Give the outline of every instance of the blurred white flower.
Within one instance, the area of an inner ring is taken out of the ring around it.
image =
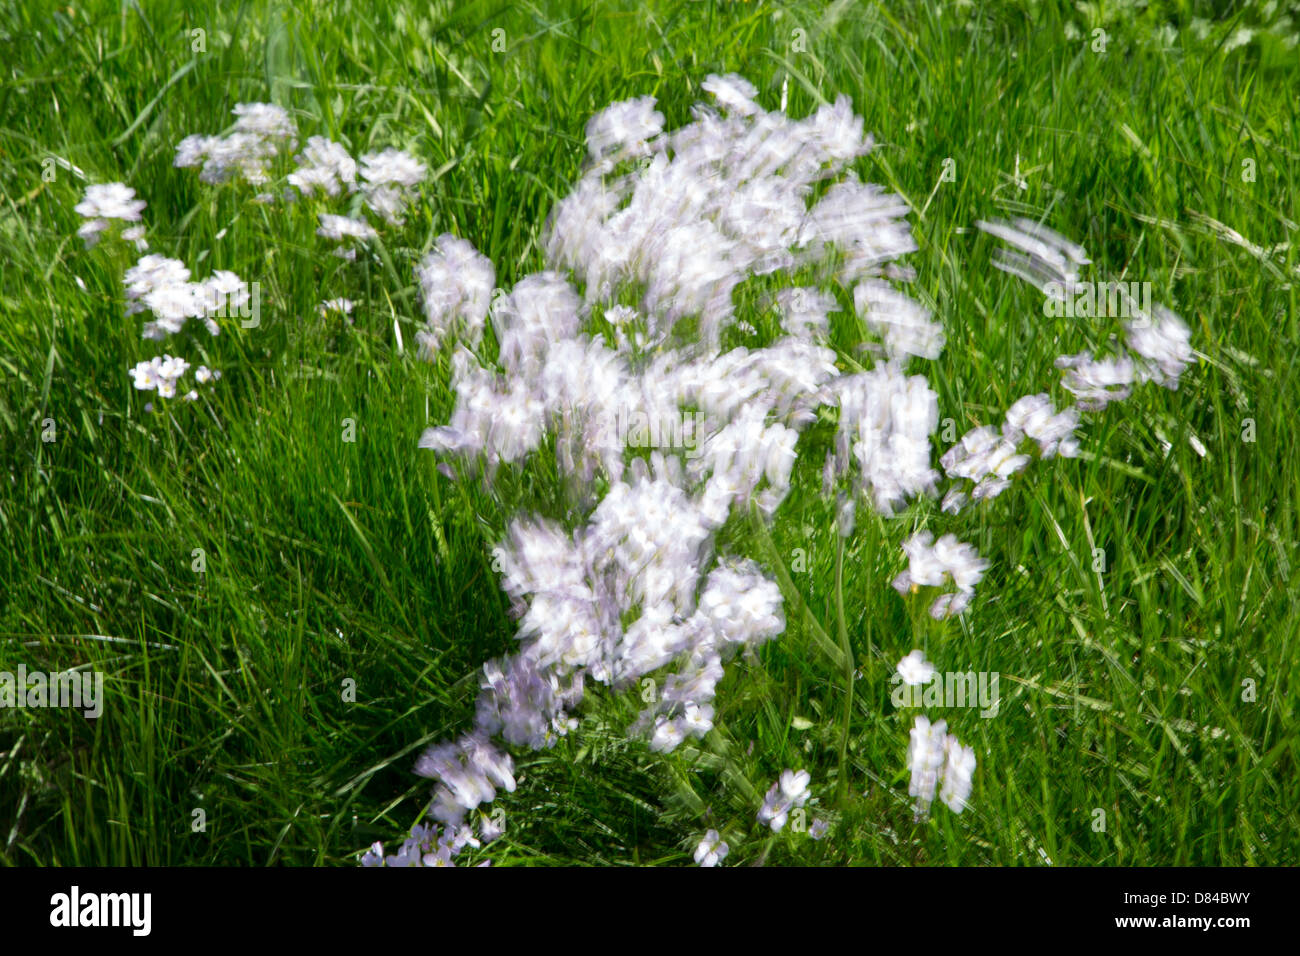
[[[378,234],[368,223],[362,220],[335,214],[321,213],[319,217],[320,225],[316,234],[329,240],[338,241],[353,239],[365,241],[376,238]]]
[[[976,757],[973,749],[960,744],[955,737],[948,735],[944,741],[946,761],[940,798],[953,812],[961,813],[967,804],[972,788],[974,772],[976,768]]]
[[[729,854],[728,844],[721,840],[720,836],[716,830],[710,829],[706,833],[696,848],[694,855],[695,862],[702,867],[715,867]]]
[[[393,148],[388,148],[381,152],[362,155],[360,163],[362,184],[360,188],[366,207],[392,225],[400,224],[406,207],[414,197],[415,189],[427,174],[427,167],[420,161],[406,152]]]
[[[960,744],[956,737],[946,732],[946,724],[943,720],[933,724],[925,717],[919,715],[915,717],[908,748],[908,760],[910,776],[909,794],[916,799],[916,815],[918,819],[927,813],[941,782],[940,798],[953,812],[960,813],[966,806],[971,792],[976,761],[973,749]]]
[[[132,222],[140,221],[142,212],[147,202],[135,198],[135,190],[122,183],[104,184],[87,186],[83,200],[74,207],[75,212],[87,219],[114,219]]]
[[[740,116],[748,116],[760,111],[754,100],[757,94],[756,88],[744,78],[734,74],[722,75],[710,74],[702,84],[702,89],[713,96],[723,109]]]
[[[773,832],[780,832],[784,827],[791,811],[804,806],[810,797],[809,786],[810,774],[806,771],[785,770],[769,790],[758,813],[759,822],[769,826]]]
[[[904,684],[911,686],[919,685],[927,683],[934,677],[935,669],[925,658],[923,652],[918,649],[912,651],[897,664],[897,672]]]
[[[199,180],[210,183],[223,183],[235,178],[242,178],[251,185],[262,186],[271,181],[270,166],[274,159],[296,143],[296,125],[286,110],[273,104],[259,103],[239,103],[233,111],[237,118],[233,131],[225,136],[207,136],[199,134],[188,136],[177,145],[174,163],[176,167],[202,166]]]
[[[298,168],[288,176],[288,182],[308,196],[319,190],[330,196],[338,196],[344,189],[351,190],[355,188],[358,168],[356,163],[342,145],[322,136],[311,136],[303,152],[297,158]]]

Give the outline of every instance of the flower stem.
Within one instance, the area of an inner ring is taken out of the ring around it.
[[[843,568],[845,545],[843,535],[838,535],[835,575],[836,616],[838,636],[843,658],[845,687],[844,692],[844,708],[838,757],[838,776],[837,799],[842,806],[845,802],[848,790],[847,755],[848,742],[853,709],[855,671],[852,647],[849,639],[844,612],[843,587]]]

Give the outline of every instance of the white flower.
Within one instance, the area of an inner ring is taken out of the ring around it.
[[[234,128],[238,132],[251,133],[266,137],[292,139],[297,135],[296,125],[285,109],[274,104],[262,103],[241,103],[234,107],[233,112],[238,118]]]
[[[897,666],[897,671],[904,684],[911,686],[926,684],[934,677],[935,669],[925,658],[923,652],[919,650],[913,650],[900,661]]]
[[[420,288],[426,319],[426,329],[421,331],[418,337],[426,357],[431,357],[452,330],[463,329],[467,341],[474,346],[480,342],[491,302],[495,279],[495,270],[490,260],[478,253],[471,244],[450,234],[442,234],[435,242],[434,250],[422,259],[415,271]]]
[[[783,770],[779,782],[780,790],[784,799],[792,805],[797,807],[802,806],[810,796],[808,788],[810,781],[810,774],[806,771]]]
[[[655,752],[669,752],[675,749],[685,738],[685,732],[681,721],[660,718],[655,727],[650,743],[650,749]]]
[[[506,829],[504,816],[498,818],[487,814],[479,814],[479,837],[483,844],[490,843],[501,837]]]
[[[177,393],[177,383],[190,367],[188,362],[178,357],[166,355],[141,362],[130,370],[135,388],[142,391],[155,390],[163,398],[173,398]],[[186,400],[192,400],[187,393]]]
[[[77,236],[85,240],[85,249],[93,248],[100,241],[100,234],[109,229],[111,224],[106,219],[91,219],[82,224],[78,229]]]
[[[140,221],[142,212],[146,205],[145,201],[135,199],[135,190],[122,183],[111,183],[99,185],[89,185],[86,189],[84,199],[74,207],[74,211],[85,218],[92,219],[116,219],[124,221],[136,222]]]
[[[975,588],[988,566],[988,561],[979,558],[973,546],[959,542],[952,534],[944,535],[935,543],[931,532],[919,532],[903,543],[902,549],[909,559],[908,567],[893,580],[893,587],[904,595],[913,588],[945,586],[949,581],[957,587],[957,594],[942,595],[932,607],[932,613],[936,618],[960,614],[968,605]]]
[[[311,195],[315,190],[320,190],[330,196],[337,196],[346,188],[350,190],[355,188],[358,166],[342,145],[323,136],[313,136],[308,139],[305,149],[297,158],[299,167],[288,176],[288,182],[299,189],[304,195]]]
[[[593,161],[614,161],[628,156],[643,155],[649,151],[648,142],[662,133],[664,118],[655,108],[655,98],[651,95],[625,101],[612,103],[587,122],[586,133],[589,155]]]
[[[917,799],[916,814],[918,819],[927,813],[941,781],[940,799],[953,811],[959,813],[966,807],[971,791],[976,759],[973,749],[960,744],[956,737],[946,733],[946,724],[942,720],[932,725],[927,718],[917,715],[909,740],[908,757],[910,775],[909,794]]]
[[[896,357],[912,355],[933,359],[940,355],[945,339],[941,324],[931,320],[930,312],[883,282],[868,280],[858,284],[854,292],[855,308],[864,318],[869,329],[883,336],[887,353]]]
[[[702,84],[702,90],[713,95],[723,109],[740,116],[748,116],[762,110],[754,101],[757,91],[755,87],[742,77],[734,74],[724,75],[710,74]]]
[[[1190,331],[1178,316],[1166,308],[1157,304],[1153,309],[1155,320],[1138,320],[1127,324],[1127,346],[1138,356],[1141,363],[1139,381],[1152,380],[1171,389],[1176,389],[1181,375],[1187,366],[1196,360],[1190,345]]]
[[[909,795],[917,799],[918,815],[922,814],[933,801],[943,765],[946,724],[944,720],[932,725],[926,717],[917,714],[909,737],[908,762],[910,775]]]
[[[323,301],[318,304],[317,309],[318,313],[323,316],[333,313],[348,315],[352,313],[354,309],[354,303],[349,299],[340,297]]]
[[[335,214],[321,213],[319,217],[320,225],[317,231],[317,235],[330,240],[339,241],[347,239],[368,240],[376,238],[378,234],[368,223],[362,220]]]
[[[768,825],[775,833],[783,829],[792,810],[802,807],[810,797],[808,787],[811,775],[806,771],[785,770],[769,790],[758,813],[758,818],[760,822]]]
[[[973,749],[960,744],[955,737],[948,735],[944,741],[946,759],[942,789],[940,799],[954,812],[961,813],[967,804],[973,784],[973,774],[976,768],[976,757]]]
[[[721,840],[720,836],[716,830],[710,829],[706,833],[696,848],[694,855],[695,862],[702,867],[714,867],[728,856],[729,849],[728,844]]]
[[[177,144],[174,165],[178,167],[202,166],[200,181],[211,183],[222,183],[240,177],[256,187],[271,181],[270,165],[285,145],[292,147],[297,135],[296,126],[286,110],[276,105],[263,103],[240,103],[232,110],[238,118],[231,133],[225,136],[190,135]]]
[[[156,359],[141,361],[131,371],[134,381],[134,387],[138,390],[151,390],[156,389],[158,382]]]
[[[420,161],[409,154],[394,148],[387,148],[383,152],[367,154],[361,157],[361,177],[364,181],[361,187],[363,198],[367,207],[391,224],[400,224],[405,208],[414,196],[415,187],[423,180],[428,168]]]
[[[145,237],[145,230],[143,226],[135,226],[124,229],[121,234],[121,238],[125,241],[133,242],[136,247],[137,251],[145,251],[148,247],[148,243]]]

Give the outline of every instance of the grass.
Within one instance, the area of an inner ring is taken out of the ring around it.
[[[1098,277],[1146,281],[1189,322],[1201,359],[1176,393],[1150,388],[1086,421],[1082,459],[1050,462],[975,517],[965,535],[993,564],[972,610],[958,623],[931,623],[886,586],[901,565],[898,523],[862,521],[838,563],[833,507],[821,500],[809,455],[773,528],[738,521],[726,541],[790,580],[787,634],[728,672],[707,746],[660,759],[623,732],[640,705],[636,693],[593,701],[582,727],[549,753],[519,755],[520,790],[503,799],[507,836],[478,854],[499,864],[683,864],[707,825],[732,842],[731,863],[1124,865],[1297,864],[1297,451],[1296,174],[1300,119],[1294,51],[1269,32],[1234,50],[1223,39],[1260,11],[1225,14],[1199,39],[1187,4],[1084,15],[1052,3],[933,8],[871,3],[297,3],[6,4],[0,12],[0,237],[0,670],[82,667],[106,673],[106,712],[0,710],[0,860],[8,864],[349,864],[372,840],[398,837],[421,816],[429,785],[410,772],[419,749],[467,726],[480,662],[512,649],[514,627],[488,553],[519,507],[551,507],[557,491],[544,466],[519,471],[495,490],[447,481],[417,439],[451,410],[447,360],[422,364],[410,346],[421,318],[410,267],[442,231],[466,237],[497,264],[501,286],[543,266],[537,238],[548,211],[581,171],[585,120],[610,100],[654,93],[671,127],[684,122],[708,72],[740,71],[796,117],[846,92],[880,144],[859,169],[914,205],[916,293],[943,317],[949,345],[927,374],[956,433],[994,418],[1019,395],[1055,386],[1054,356],[1104,344],[1114,322],[1044,317],[1040,296],[989,266],[992,243],[973,222],[1024,211],[1086,245]],[[303,133],[326,133],[358,152],[395,144],[419,155],[432,171],[414,216],[386,237],[381,261],[347,264],[323,254],[311,215],[269,209],[171,166],[174,144],[190,132],[218,132],[246,99],[293,107]],[[226,372],[204,401],[146,414],[125,369],[154,353],[122,310],[123,253],[81,249],[73,207],[86,183],[120,180],[141,192],[154,248],[199,269],[229,268],[263,287],[261,325],[193,339],[188,354]],[[942,713],[980,759],[971,809],[915,823],[906,793],[905,746],[912,715],[889,704],[892,665],[916,645],[943,669],[1000,672],[1000,714]],[[806,767],[835,828],[828,840],[763,836],[753,818],[763,791],[784,767]],[[353,324],[316,316],[316,302],[341,294],[359,301]],[[817,632],[859,664],[852,693]],[[1258,253],[1207,225],[1207,217],[1237,231]],[[1090,28],[1105,23],[1107,50],[1093,52]],[[1179,27],[1168,47],[1152,38],[1166,21]]]

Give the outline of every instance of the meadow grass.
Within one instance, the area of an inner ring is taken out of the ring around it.
[[[1042,297],[989,266],[992,243],[974,221],[1023,212],[1084,244],[1098,277],[1145,281],[1188,322],[1200,357],[1177,392],[1148,388],[1085,421],[1082,458],[1052,461],[980,512],[973,543],[993,564],[971,611],[957,622],[932,623],[887,587],[903,557],[877,544],[882,522],[865,518],[838,557],[833,504],[820,499],[818,467],[804,461],[772,528],[736,521],[726,535],[792,582],[788,631],[724,680],[714,734],[665,758],[624,733],[641,703],[634,692],[591,701],[581,727],[547,753],[522,754],[503,839],[470,856],[504,864],[683,864],[707,825],[732,841],[731,863],[1172,865],[1297,863],[1297,491],[1296,159],[1300,151],[1299,57],[1270,35],[1231,50],[1219,31],[1199,40],[1182,5],[1116,17],[1102,54],[1073,6],[768,3],[175,3],[145,3],[4,4],[0,12],[0,462],[0,669],[84,667],[106,673],[106,712],[0,710],[0,860],[10,864],[349,864],[372,840],[399,838],[422,815],[430,785],[410,772],[419,750],[468,724],[480,662],[513,649],[515,627],[489,553],[518,509],[562,507],[545,460],[486,486],[444,479],[417,440],[452,409],[447,356],[423,363],[412,348],[422,319],[411,267],[443,231],[467,238],[496,264],[501,287],[544,266],[538,240],[548,212],[581,173],[586,119],[614,99],[655,94],[671,128],[684,123],[708,73],[739,71],[796,117],[845,92],[879,144],[858,169],[909,200],[917,243],[915,294],[942,318],[949,344],[927,374],[957,435],[1057,380],[1054,356],[1104,344],[1113,323],[1043,316]],[[234,103],[256,99],[293,108],[301,127],[363,151],[399,145],[432,170],[406,226],[385,233],[380,259],[346,264],[325,254],[312,217],[250,203],[247,188],[206,186],[171,161],[182,136],[226,128]],[[82,249],[72,208],[87,183],[122,180],[141,193],[154,250],[261,283],[261,325],[193,339],[192,354],[226,373],[199,403],[146,413],[126,369],[157,352],[122,311],[123,251]],[[971,808],[913,821],[904,750],[912,715],[889,704],[892,666],[916,645],[943,669],[1000,672],[999,715],[942,714],[980,758]],[[763,834],[753,819],[763,791],[783,767],[807,767],[836,829],[822,842]],[[844,777],[839,776],[844,676],[819,651],[816,631],[837,635],[837,560],[845,631],[858,667]],[[358,302],[352,321],[317,316],[316,302],[345,294]],[[1180,25],[1169,46],[1150,39],[1162,22]]]

